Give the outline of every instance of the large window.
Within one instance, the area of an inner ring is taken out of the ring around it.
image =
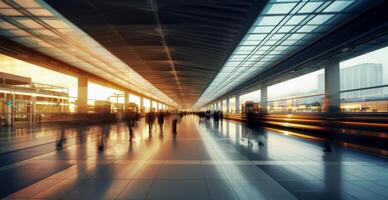
[[[236,107],[235,106],[236,102],[236,98],[234,97],[230,98],[229,99],[229,106],[228,110],[229,108],[229,113],[235,113]]]
[[[48,98],[37,100],[37,107],[36,112],[69,112],[67,111],[73,112],[76,110],[77,88],[78,83],[77,78],[48,69],[20,60],[1,54],[0,55],[0,72],[31,78],[31,81],[35,84],[29,89],[33,89],[42,92],[46,91],[57,92],[63,92],[67,93],[68,99],[65,104],[62,99],[59,103]]]
[[[140,106],[140,97],[136,95],[129,94],[129,103],[134,103],[138,106]]]
[[[388,52],[388,47],[385,47],[378,50],[367,53],[342,62],[341,61],[340,66],[341,110],[345,112],[388,112],[388,62],[387,58]]]
[[[222,111],[223,113],[227,113],[227,109],[226,100],[223,100],[222,103]]]
[[[268,87],[268,112],[318,112],[322,111],[323,106],[324,80],[324,70],[319,70],[290,80],[288,80]]]
[[[259,104],[261,100],[261,92],[260,90],[256,90],[256,91],[251,92],[240,96],[240,112],[245,113],[246,113],[248,108],[250,104],[251,108],[253,103],[253,108],[257,108],[252,111],[257,112],[258,112]]]
[[[146,112],[150,112],[151,107],[150,102],[150,100],[146,98],[143,98],[143,104],[145,113]]]
[[[105,107],[110,105],[110,111],[112,112],[116,112],[124,109],[124,92],[107,87],[88,81],[88,102],[89,110],[92,111],[96,111],[100,109],[96,107]]]
[[[156,112],[157,110],[157,102],[155,101],[151,101],[152,103],[151,107],[152,111]]]

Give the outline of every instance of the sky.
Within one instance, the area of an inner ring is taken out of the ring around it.
[[[385,84],[388,84],[388,47],[385,47],[380,49],[361,55],[353,58],[342,62],[340,63],[340,67],[343,68],[360,64],[365,63],[376,63],[383,64],[383,79]]]
[[[6,73],[13,74],[17,75],[31,78],[33,82],[47,84],[62,87],[69,88],[69,95],[72,97],[77,97],[77,78],[63,74],[50,70],[13,58],[0,54],[0,71]]]
[[[303,94],[316,92],[316,91],[318,87],[318,75],[322,73],[323,73],[323,69],[322,69],[293,79],[276,84],[268,87],[268,99],[271,100],[279,99],[292,96],[297,96]]]

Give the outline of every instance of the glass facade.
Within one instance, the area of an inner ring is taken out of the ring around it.
[[[153,101],[150,102],[152,102],[151,109],[152,111],[156,112],[157,110],[157,102]]]
[[[227,113],[227,111],[226,100],[223,100],[222,103],[222,111],[223,113]]]
[[[236,98],[234,97],[230,98],[229,99],[229,113],[235,113],[236,109],[235,105],[236,103]]]
[[[151,107],[150,102],[150,100],[146,98],[143,98],[143,100],[144,112],[150,112]]]
[[[340,63],[340,68],[341,110],[345,112],[388,112],[388,61],[386,58],[388,54],[388,46],[353,58]]]
[[[93,112],[100,109],[96,107],[109,107],[109,112],[116,112],[124,109],[124,92],[107,87],[88,81],[88,110]],[[108,111],[104,108],[104,112],[108,112]]]
[[[138,106],[140,106],[140,97],[136,95],[129,94],[129,101],[130,103],[134,103]]]
[[[268,112],[286,112],[288,113],[293,112],[321,112],[323,108],[324,86],[324,70],[320,70],[292,79],[268,87]]]
[[[250,92],[246,94],[240,96],[240,112],[242,113],[246,113],[247,104],[254,104],[254,107],[259,107],[259,104],[261,100],[261,90],[255,90],[257,91]]]

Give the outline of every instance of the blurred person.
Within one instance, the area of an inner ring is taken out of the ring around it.
[[[157,118],[158,116],[158,123],[160,128],[160,132],[163,132],[163,127],[165,119],[165,114],[161,111],[159,112]]]
[[[98,149],[99,151],[103,151],[106,147],[107,140],[110,130],[110,126],[109,124],[105,124],[104,126],[103,124],[102,133],[101,132],[99,140]]]
[[[149,127],[149,132],[150,132],[152,131],[153,123],[155,119],[155,117],[154,112],[150,112],[146,114],[146,122],[148,123]]]
[[[180,115],[177,113],[173,113],[171,118],[172,120],[172,132],[173,134],[177,134],[177,123],[178,123],[180,119]]]
[[[131,111],[127,114],[127,124],[129,132],[129,140],[131,143],[134,136],[133,127],[135,126],[136,120],[136,113],[135,113]]]
[[[56,144],[57,149],[62,149],[64,144],[66,140],[65,135],[65,129],[63,128],[61,128],[59,136],[59,139]]]

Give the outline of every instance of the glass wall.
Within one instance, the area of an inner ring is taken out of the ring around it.
[[[268,87],[268,112],[321,112],[323,108],[324,78],[324,71],[323,69],[302,76],[279,83]]]
[[[251,92],[240,96],[240,112],[243,113],[247,113],[246,108],[249,108],[245,105],[252,105],[253,103],[253,108],[257,108],[253,110],[255,111],[253,112],[258,112],[259,110],[259,106],[261,99],[261,92],[260,90],[256,90],[256,91]]]
[[[222,112],[225,113],[226,113],[227,109],[226,102],[226,100],[223,100],[222,103]]]
[[[157,102],[155,101],[150,101],[152,102],[151,109],[152,107],[152,111],[156,112],[157,110]]]
[[[150,104],[150,100],[146,98],[143,98],[143,100],[144,112],[150,112],[151,105]]]
[[[236,103],[236,99],[237,98],[233,97],[229,99],[229,113],[235,113],[236,109],[235,105]]]
[[[103,112],[115,112],[120,111],[124,109],[124,92],[107,87],[88,81],[88,106],[89,111],[103,110]],[[106,108],[110,106],[110,109]]]
[[[140,97],[136,95],[129,94],[129,103],[134,103],[138,106],[140,106]]]
[[[43,90],[39,89],[41,91],[49,89],[52,92],[58,92],[62,93],[64,88],[66,94],[67,92],[69,98],[66,102],[66,106],[62,101],[58,105],[57,100],[53,101],[49,99],[43,99],[42,102],[38,102],[37,107],[37,111],[48,112],[57,112],[65,110],[67,112],[75,112],[76,108],[75,102],[77,98],[78,79],[74,77],[67,75],[51,70],[29,63],[1,54],[0,55],[0,72],[31,78],[31,80],[34,84],[33,88],[44,88]],[[60,107],[68,107],[66,108],[58,108]]]
[[[131,111],[140,112],[140,97],[136,95],[130,94],[128,94],[128,102],[129,104],[125,106],[127,106],[127,110]]]
[[[388,53],[388,46],[353,58],[340,63],[340,68],[341,110],[345,112],[388,112],[388,61],[387,57]]]

